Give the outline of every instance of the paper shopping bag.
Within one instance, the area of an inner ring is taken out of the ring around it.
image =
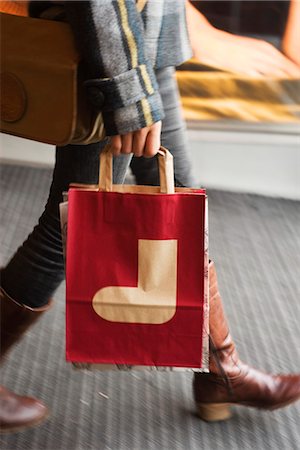
[[[112,185],[112,157],[110,151],[104,151],[101,155],[99,186],[76,185],[70,188],[68,195],[68,213],[66,263],[66,296],[67,300],[66,343],[66,359],[80,365],[100,364],[119,367],[186,368],[202,370],[207,368],[208,342],[208,315],[207,280],[208,266],[206,222],[207,216],[205,190],[199,189],[174,188],[173,162],[171,154],[163,148],[159,157],[161,187]]]

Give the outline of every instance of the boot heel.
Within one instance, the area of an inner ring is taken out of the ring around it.
[[[228,403],[197,403],[197,413],[200,418],[201,419],[208,422],[221,421],[229,419],[231,417],[230,404]]]

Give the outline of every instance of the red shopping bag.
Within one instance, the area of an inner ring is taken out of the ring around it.
[[[164,149],[159,158],[161,187],[112,185],[112,157],[110,152],[104,151],[101,155],[99,186],[78,185],[70,188],[68,198],[68,219],[66,273],[67,320],[66,325],[66,357],[68,361],[133,366],[147,366],[207,369],[207,272],[208,262],[206,244],[206,197],[205,190],[178,188],[174,191],[173,163],[171,154]]]

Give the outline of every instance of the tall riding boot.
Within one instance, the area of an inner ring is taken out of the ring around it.
[[[18,431],[41,422],[48,414],[47,408],[40,402],[34,398],[20,396],[0,386],[0,428],[1,432],[7,432]],[[25,305],[16,302],[0,288],[1,322],[1,360],[7,352],[21,337],[30,326],[40,317],[42,313],[48,310],[51,306],[52,301],[50,300],[47,305],[39,308],[31,308]]]
[[[1,359],[15,343],[19,340],[29,327],[39,319],[43,313],[51,308],[52,304],[52,299],[44,306],[36,308],[32,308],[19,303],[14,300],[0,287],[1,322]]]
[[[218,290],[216,270],[212,261],[209,266],[209,276],[210,316],[209,320],[210,332],[210,361],[209,365],[210,373],[206,374],[194,373],[193,389],[199,417],[207,421],[215,421],[228,419],[231,415],[229,405],[232,404],[255,407],[270,410],[280,408],[289,404],[300,398],[300,375],[273,375],[264,373],[248,366],[240,360],[230,333],[225,316],[221,298]]]

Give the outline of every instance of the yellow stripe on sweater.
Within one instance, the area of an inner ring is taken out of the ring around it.
[[[138,63],[138,53],[136,43],[132,32],[129,25],[128,18],[128,17],[125,0],[119,0],[118,5],[119,3],[119,8],[120,12],[122,27],[125,34],[130,52],[132,66],[133,68],[137,67]]]
[[[147,90],[149,95],[150,95],[154,94],[154,90],[148,73],[146,69],[146,67],[143,63],[143,65],[140,65],[141,74],[145,84]]]
[[[144,99],[141,99],[141,104],[143,111],[144,117],[146,122],[146,126],[150,126],[153,122],[152,117],[150,105],[147,99],[146,98],[142,98]]]
[[[128,16],[126,6],[126,0],[119,0],[118,3],[120,12],[121,20],[122,27],[125,34],[129,49],[130,52],[132,68],[136,68],[138,65],[138,52],[136,42],[133,34],[130,28],[128,20]],[[147,127],[153,123],[150,105],[147,99],[143,98],[141,101],[141,105],[142,107],[145,120]],[[148,92],[150,94],[154,93],[154,91],[148,73],[147,73],[145,65],[141,65],[141,74]]]

